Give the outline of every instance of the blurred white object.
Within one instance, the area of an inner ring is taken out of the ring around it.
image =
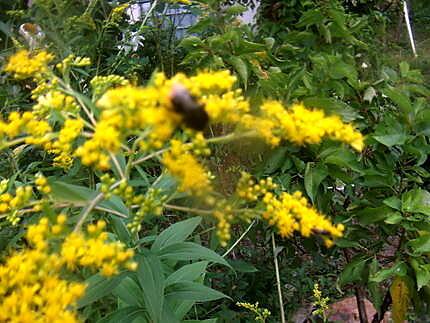
[[[19,33],[23,36],[26,41],[28,45],[30,50],[33,50],[37,48],[41,47],[41,43],[44,38],[45,38],[45,34],[41,29],[39,25],[31,23],[23,23],[19,28]]]
[[[143,42],[146,38],[137,31],[134,32],[132,32],[124,34],[120,45],[117,47],[122,51],[123,51],[127,54],[131,52],[135,52],[137,51],[139,47],[143,47]]]
[[[406,1],[403,1],[403,8],[405,19],[406,24],[410,41],[413,53],[416,58],[418,56],[416,50],[415,44],[413,36],[412,28],[410,22],[407,3]]]

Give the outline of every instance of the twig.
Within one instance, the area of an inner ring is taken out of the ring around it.
[[[164,204],[164,207],[168,209],[176,210],[186,212],[200,214],[212,214],[213,212],[213,211],[187,207],[179,206],[176,205]]]
[[[282,294],[280,278],[279,269],[276,252],[276,247],[274,233],[272,233],[271,236],[272,244],[273,254],[275,269],[277,288],[278,294],[280,307],[281,321],[282,323],[286,323]]]
[[[354,286],[354,291],[356,299],[357,305],[357,307],[359,314],[360,323],[368,323],[368,321],[365,304],[363,292],[359,286]],[[344,249],[344,254],[346,259],[349,264],[350,261],[350,257],[348,253],[348,250]]]
[[[249,232],[252,227],[256,222],[256,220],[253,220],[247,228],[242,234],[235,242],[222,256],[222,257],[226,257],[240,242],[246,235]]]
[[[77,223],[73,231],[74,232],[78,232],[81,228],[86,219],[90,213],[104,197],[104,193],[100,193],[95,197],[93,198],[85,210],[83,210]],[[113,184],[109,189],[113,189],[120,185],[121,181],[117,181],[117,182]]]
[[[380,310],[375,313],[372,320],[372,323],[380,323],[384,318],[386,312],[387,312],[392,301],[392,300],[389,288],[386,293],[382,304]]]

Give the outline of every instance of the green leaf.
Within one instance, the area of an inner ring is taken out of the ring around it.
[[[206,261],[202,261],[183,266],[166,278],[165,285],[166,287],[173,284],[177,283],[181,281],[193,281],[199,278],[205,273],[208,262]]]
[[[407,77],[408,73],[409,73],[410,67],[408,63],[404,61],[399,64],[401,77],[403,77],[403,78]]]
[[[176,283],[170,286],[168,292],[166,292],[166,297],[173,299],[187,300],[192,301],[199,302],[203,302],[216,300],[222,298],[230,298],[226,295],[202,284],[193,282],[184,281],[182,282]]]
[[[403,262],[398,262],[393,266],[389,268],[380,270],[369,277],[370,281],[379,283],[393,276],[403,276],[407,274],[407,265]]]
[[[304,181],[305,189],[307,194],[313,203],[314,203],[319,186],[324,179],[328,176],[328,168],[324,165],[319,163],[317,164],[309,162],[306,166]]]
[[[227,10],[226,8],[226,13],[229,15],[238,15],[244,13],[247,9],[246,7],[240,4],[233,4],[235,5],[228,6]]]
[[[98,274],[92,276],[85,281],[88,286],[85,291],[85,295],[79,299],[77,306],[79,308],[83,307],[92,303],[112,293],[112,290],[123,280],[123,275],[118,275],[109,279]]]
[[[267,37],[263,39],[264,43],[265,43],[268,50],[271,50],[273,47],[275,43],[275,39],[272,37]]]
[[[330,148],[323,151],[320,155],[324,160],[326,164],[331,164],[346,168],[351,169],[361,174],[362,169],[356,155],[349,150],[345,148],[341,147],[336,147],[334,148]]]
[[[201,217],[192,217],[192,218],[182,221],[176,223],[172,225],[158,235],[151,248],[151,251],[156,252],[160,251],[161,249],[170,245],[185,241],[192,233],[201,222]]]
[[[146,251],[144,255],[138,255],[137,260],[139,265],[137,271],[138,279],[143,293],[143,297],[145,304],[145,308],[147,309],[153,323],[162,323],[161,319],[164,299],[164,287],[165,283],[162,265],[157,256],[154,255]]]
[[[366,225],[382,221],[393,215],[397,213],[390,208],[384,205],[383,206],[377,207],[368,207],[362,210],[356,212],[356,215],[361,223],[365,225]]]
[[[59,181],[49,183],[51,187],[52,191],[52,197],[55,201],[60,202],[69,202],[73,203],[86,202],[92,199],[97,195],[96,191],[83,186],[74,185]]]
[[[369,292],[372,302],[374,306],[377,311],[381,311],[380,310],[383,300],[383,296],[379,283],[368,281],[367,285],[368,285]],[[378,272],[379,264],[376,258],[373,258],[371,263],[369,265],[369,275],[371,276],[377,273]]]
[[[247,273],[257,272],[259,271],[256,267],[249,263],[241,260],[230,260],[228,261],[234,270],[238,272]]]
[[[183,38],[181,42],[179,43],[179,47],[183,47],[189,50],[196,48],[202,45],[203,44],[202,40],[198,37],[194,36],[188,36],[190,37]]]
[[[136,306],[143,307],[144,305],[143,292],[139,285],[130,277],[125,277],[115,288],[113,291],[113,294],[118,297],[128,305],[132,306]]]
[[[288,148],[286,147],[279,147],[270,152],[270,153],[267,157],[263,165],[262,164],[263,168],[264,174],[269,175],[280,169],[281,167],[284,163],[286,159],[286,155]]]
[[[428,191],[420,189],[414,189],[402,194],[402,211],[412,213],[422,213],[426,215],[430,215],[430,194]]]
[[[225,59],[228,63],[232,65],[235,70],[239,75],[241,80],[244,85],[246,91],[248,80],[248,68],[245,62],[239,57],[235,56],[232,56]]]
[[[338,279],[338,283],[340,287],[344,286],[346,284],[354,282],[361,281],[363,278],[363,274],[369,260],[369,258],[357,257],[356,258],[346,265],[342,272],[339,276]]]
[[[384,221],[385,223],[390,224],[396,224],[400,223],[403,219],[403,217],[401,213],[399,212],[393,212],[392,214],[387,217]]]
[[[430,234],[426,234],[414,239],[409,241],[408,244],[413,250],[414,252],[419,254],[426,253],[430,252]]]
[[[335,242],[336,246],[340,247],[341,248],[362,248],[361,244],[358,241],[346,239],[344,238],[338,238],[340,239],[336,239]]]
[[[127,306],[129,307],[122,308],[110,313],[105,317],[97,322],[100,323],[126,323],[135,322],[133,321],[137,318],[141,318],[145,320],[141,321],[138,322],[147,322],[149,323],[151,321],[146,320],[146,310],[142,308],[135,306]]]
[[[190,242],[183,242],[169,245],[159,250],[157,253],[160,259],[177,260],[185,261],[188,260],[203,260],[210,261],[221,264],[231,268],[231,267],[225,259],[213,251],[200,245]]]
[[[388,206],[392,208],[400,211],[401,209],[401,201],[397,196],[394,196],[387,198],[383,200],[383,203]]]
[[[413,108],[410,99],[405,95],[398,90],[394,88],[388,88],[384,90],[383,89],[383,93],[391,99],[401,110],[404,114],[408,114],[413,111]]]
[[[428,285],[430,281],[430,264],[424,265],[420,263],[419,264],[420,259],[417,260],[413,258],[410,261],[412,268],[414,269],[417,283],[417,289],[419,290],[424,286]]]
[[[308,107],[319,108],[317,109],[322,109],[328,114],[338,115],[341,116],[342,120],[346,122],[350,122],[360,118],[359,113],[354,109],[343,101],[332,98],[310,97],[303,100],[304,105]]]
[[[408,137],[407,136],[403,124],[393,117],[389,115],[384,118],[384,119],[376,128],[374,133],[373,138],[387,147],[391,147],[395,145],[401,145],[405,143]]]
[[[214,318],[215,319],[198,320],[186,320],[182,322],[186,323],[217,323],[218,321],[218,319]]]

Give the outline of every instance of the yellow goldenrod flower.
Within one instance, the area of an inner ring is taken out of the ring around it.
[[[297,230],[302,236],[307,237],[313,234],[318,234],[322,235],[324,241],[328,247],[332,245],[332,238],[337,238],[342,236],[344,228],[343,224],[334,225],[326,218],[311,207],[309,207],[306,198],[302,197],[302,193],[298,191],[292,195],[284,192],[278,197],[268,191],[263,197],[263,201],[266,206],[266,210],[263,214],[263,218],[267,220],[270,225],[275,226],[278,230],[280,235],[284,237],[290,237]]]
[[[41,51],[37,53],[33,54],[25,50],[20,50],[9,58],[9,60],[4,70],[5,72],[12,73],[16,79],[23,79],[30,78],[41,79],[43,75],[47,73],[48,69],[48,64],[54,59],[53,55],[45,51]]]
[[[162,162],[168,171],[174,176],[179,179],[180,185],[178,190],[194,193],[192,194],[201,195],[211,191],[211,185],[208,173],[204,168],[180,141],[176,140],[171,140],[171,149],[163,155]]]
[[[85,266],[100,270],[102,274],[109,276],[117,273],[120,267],[125,267],[131,270],[136,269],[136,263],[129,261],[133,255],[133,250],[126,250],[121,243],[107,243],[107,234],[101,231],[105,225],[102,221],[96,224],[96,230],[88,239],[81,233],[73,233],[66,237],[61,244],[59,252],[52,244],[48,237],[55,237],[55,241],[61,238],[66,220],[66,215],[60,214],[52,226],[46,218],[41,219],[38,224],[29,226],[26,237],[31,247],[10,255],[0,267],[0,322],[79,322],[75,309],[76,303],[84,294],[86,286],[80,282],[66,280],[62,276],[68,270],[72,270],[80,266]],[[43,184],[43,178],[38,181]]]
[[[54,159],[54,166],[62,167],[66,169],[70,167],[73,162],[72,155],[72,146],[73,142],[80,134],[83,128],[84,124],[82,119],[67,119],[64,124],[58,135],[58,138],[55,142],[46,144],[44,148],[49,152],[57,155]]]
[[[80,109],[73,97],[66,95],[59,91],[55,90],[54,91],[50,91],[44,95],[38,97],[38,103],[33,107],[33,111],[35,115],[43,117],[48,116],[52,111],[63,112],[68,112],[75,113]]]
[[[273,122],[270,127],[273,134],[281,139],[285,139],[299,145],[308,144],[315,144],[321,142],[324,137],[342,141],[349,144],[356,150],[361,151],[364,146],[364,140],[362,134],[354,129],[351,125],[343,123],[339,117],[335,116],[325,116],[323,111],[306,109],[302,104],[295,104],[288,110],[283,107],[282,104],[276,101],[270,101],[265,103],[261,106],[261,110],[264,117]],[[262,137],[268,137],[263,132]],[[266,131],[258,127],[259,131]]]

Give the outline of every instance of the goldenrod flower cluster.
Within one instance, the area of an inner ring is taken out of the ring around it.
[[[274,181],[270,176],[266,179],[261,179],[257,184],[256,182],[249,173],[242,172],[241,177],[238,182],[236,188],[236,192],[238,196],[249,201],[257,201],[260,196],[264,195],[268,192],[277,188],[277,184],[272,182]]]
[[[71,54],[68,56],[55,66],[59,70],[60,70],[63,75],[67,74],[72,66],[79,67],[89,66],[91,64],[91,60],[87,57],[82,57],[78,56],[78,57],[73,54]]]
[[[107,243],[108,236],[106,232],[102,232],[105,226],[105,221],[98,221],[97,224],[90,224],[87,229],[89,237],[85,237],[82,233],[78,233],[74,232],[67,236],[62,245],[60,255],[65,265],[70,269],[74,269],[78,266],[100,268],[102,274],[106,276],[111,276],[117,274],[121,266],[123,265],[132,270],[137,266],[134,262],[129,261],[133,256],[133,250],[124,250],[124,245],[119,242],[115,242]]]
[[[59,86],[59,79],[57,78],[53,78],[49,80],[44,79],[38,80],[38,84],[36,88],[31,91],[31,98],[35,100],[37,100],[39,97],[48,93],[51,91],[58,90]]]
[[[228,206],[223,209],[218,209],[213,212],[213,216],[217,221],[217,229],[216,233],[221,246],[223,247],[227,246],[227,242],[230,240],[231,236],[231,224],[233,220],[233,214],[232,210],[230,206]]]
[[[93,97],[98,98],[103,94],[109,89],[114,87],[123,86],[129,85],[129,81],[123,77],[118,75],[109,75],[107,76],[95,76],[90,82],[92,90],[93,96]]]
[[[161,190],[152,188],[149,188],[145,195],[139,194],[135,199],[138,209],[127,226],[133,233],[139,232],[141,229],[141,224],[146,216],[151,215],[160,216],[163,211],[163,205],[167,199],[167,196],[162,194]]]
[[[33,108],[33,112],[36,116],[41,117],[46,117],[50,115],[52,111],[61,112],[66,112],[75,113],[80,109],[76,102],[74,98],[61,92],[57,90],[52,90],[45,94],[39,96],[37,100],[37,104]]]
[[[127,227],[134,233],[141,231],[141,224],[145,217],[149,215],[153,215],[158,216],[162,214],[163,210],[163,205],[167,198],[167,196],[162,194],[162,191],[158,189],[150,188],[143,194],[135,194],[133,187],[128,184],[126,180],[121,181],[117,188],[111,189],[112,185],[115,183],[115,179],[108,174],[104,174],[101,178],[102,183],[101,187],[101,191],[105,196],[106,198],[110,197],[112,193],[118,195],[124,201],[126,206],[130,208],[137,209],[135,213],[131,215]]]
[[[171,140],[171,149],[163,155],[162,162],[168,171],[174,176],[180,180],[179,190],[183,192],[188,192],[195,195],[203,195],[211,191],[211,187],[210,176],[207,171],[196,158],[182,142],[178,140]]]
[[[7,220],[13,225],[15,225],[19,222],[19,218],[17,212],[17,211],[27,205],[32,196],[33,192],[31,186],[19,186],[16,190],[14,195],[9,193],[4,193],[0,195],[0,214],[8,214]]]
[[[109,159],[109,152],[116,152],[119,150],[121,143],[121,137],[120,129],[118,129],[116,122],[116,118],[109,119],[98,121],[93,137],[75,150],[75,155],[81,158],[83,164],[88,166],[92,165],[102,170],[106,170],[110,168]]]
[[[304,237],[308,237],[314,234],[321,234],[325,243],[329,248],[333,243],[333,238],[337,238],[343,235],[344,226],[342,224],[334,225],[324,216],[308,205],[307,201],[300,191],[296,191],[293,195],[284,192],[278,197],[270,192],[266,193],[263,197],[263,201],[266,206],[266,209],[263,214],[263,218],[271,225],[276,227],[280,235],[287,238],[292,236],[296,230]]]
[[[323,297],[318,283],[315,283],[313,289],[313,294],[314,300],[311,304],[317,309],[312,312],[313,315],[320,315],[325,318],[326,316],[326,312],[329,308],[328,303],[330,301],[329,297]]]
[[[110,18],[108,22],[109,23],[116,24],[121,21],[124,11],[129,7],[129,3],[124,3],[112,9]]]
[[[13,112],[9,114],[7,122],[0,120],[0,141],[5,137],[9,139],[12,139],[20,135],[25,134],[29,135],[25,138],[25,142],[29,144],[43,145],[49,142],[50,138],[49,134],[52,132],[52,128],[50,127],[49,123],[43,120],[37,120],[32,112],[25,112],[21,114],[17,112]]]
[[[61,167],[65,169],[69,168],[73,164],[72,153],[73,149],[72,145],[74,140],[79,136],[84,126],[83,119],[67,119],[64,124],[62,128],[59,132],[57,140],[52,143],[47,143],[44,148],[49,152],[57,155],[54,159],[54,166]]]
[[[62,243],[58,250],[52,242],[59,239],[65,230],[65,223],[67,219],[65,215],[59,215],[55,223],[50,224],[47,218],[42,218],[38,224],[29,226],[26,238],[32,247],[14,253],[7,258],[4,264],[0,266],[0,322],[79,322],[78,318],[74,310],[77,300],[84,295],[86,286],[82,283],[65,280],[62,276],[66,268],[73,269],[77,266],[84,266],[101,269],[102,274],[111,275],[118,271],[118,267],[124,264],[132,269],[136,266],[128,260],[133,256],[133,251],[125,250],[123,246],[116,243],[107,243],[107,234],[100,231],[104,228],[103,222],[87,227],[91,237],[87,239],[81,233],[74,233],[68,236]]]
[[[343,123],[339,117],[335,116],[325,116],[324,112],[319,110],[310,110],[306,108],[301,104],[294,104],[288,111],[283,105],[276,101],[270,101],[263,104],[261,108],[263,118],[270,121],[266,129],[256,128],[272,144],[276,145],[281,139],[285,139],[299,145],[319,143],[325,137],[336,140],[342,141],[349,144],[356,150],[361,151],[364,146],[364,140],[362,134],[354,129],[351,125]],[[267,128],[271,129],[272,137],[267,135]]]
[[[322,235],[324,241],[327,246],[331,246],[334,239],[342,236],[344,228],[343,224],[334,225],[323,215],[309,205],[307,199],[303,197],[301,192],[297,191],[293,194],[283,192],[278,196],[272,191],[278,187],[270,178],[257,182],[247,173],[243,172],[237,184],[236,193],[239,197],[247,201],[254,202],[262,202],[264,208],[262,216],[270,225],[276,227],[281,236],[287,238],[292,236],[294,232],[299,232],[303,237],[308,237],[314,234]]]
[[[267,318],[271,315],[271,312],[265,308],[260,308],[259,305],[258,301],[254,304],[245,302],[237,302],[236,305],[243,308],[247,309],[253,313],[254,313],[255,317],[255,321],[260,322],[265,322]]]
[[[20,50],[9,58],[9,60],[4,70],[5,72],[12,73],[16,79],[25,79],[29,78],[40,79],[47,73],[48,69],[48,64],[54,59],[53,55],[46,52],[47,51],[42,51],[35,53],[31,53],[26,50]]]
[[[35,184],[38,191],[44,194],[48,194],[52,191],[51,187],[48,182],[46,178],[42,175],[37,175],[35,180]]]

